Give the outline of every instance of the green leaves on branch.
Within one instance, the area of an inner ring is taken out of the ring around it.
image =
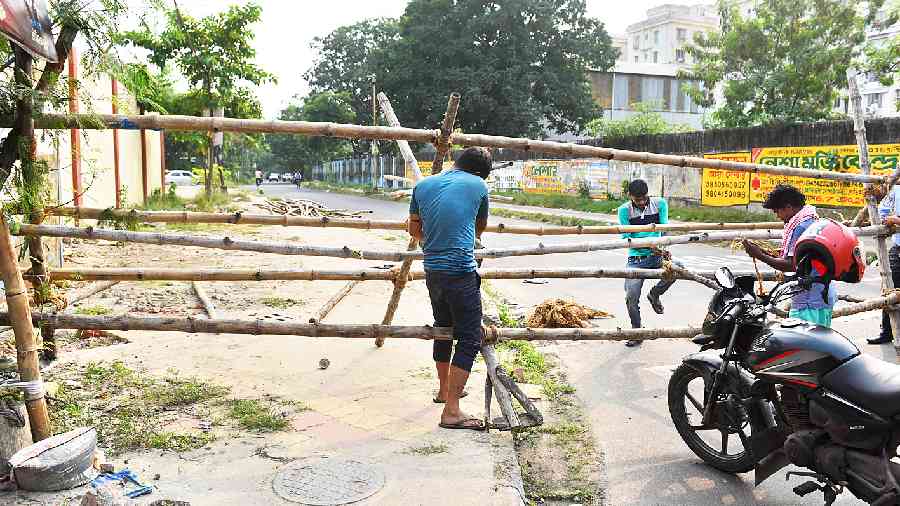
[[[634,103],[631,108],[636,111],[634,115],[620,120],[601,118],[588,123],[587,130],[593,137],[601,137],[606,140],[619,139],[631,136],[687,132],[693,130],[687,125],[668,123],[663,117],[650,103]]]
[[[758,0],[753,16],[743,17],[734,0],[719,0],[723,28],[721,33],[699,34],[687,49],[695,64],[680,77],[702,81],[703,87],[689,90],[693,99],[706,108],[719,105],[710,118],[713,127],[746,127],[782,122],[807,122],[831,118],[837,91],[846,87],[846,70],[853,60],[865,38],[865,23],[871,16],[861,12],[857,3],[838,0]],[[868,1],[869,14],[879,8],[884,0]],[[723,96],[717,101],[713,90],[720,86]]]

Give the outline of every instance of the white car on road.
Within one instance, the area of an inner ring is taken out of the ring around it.
[[[280,180],[280,174],[278,173],[270,173],[268,177],[268,182],[273,183],[278,183]]]
[[[165,186],[169,186],[173,184],[177,186],[189,186],[193,184],[193,176],[190,171],[178,170],[171,171],[167,171],[165,177]]]

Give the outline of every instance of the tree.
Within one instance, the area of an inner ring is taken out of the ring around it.
[[[776,122],[805,122],[826,119],[832,116],[832,109],[836,93],[846,85],[846,72],[865,37],[865,24],[885,0],[873,0],[867,3],[871,13],[866,18],[858,13],[858,3],[841,0],[758,0],[753,16],[741,17],[734,0],[720,0],[719,5],[723,30],[719,33],[698,34],[687,50],[696,63],[680,77],[701,82],[703,86],[690,88],[689,93],[703,107],[719,106],[712,114],[712,125],[723,127],[740,127],[764,125]],[[723,102],[717,105],[715,91],[720,85]]]
[[[314,164],[349,156],[353,153],[349,140],[324,137],[306,137],[284,134],[268,134],[266,138],[273,156],[273,161],[283,170],[291,171],[302,170],[306,179],[311,178],[311,169]],[[351,105],[351,97],[349,93],[322,92],[311,94],[298,103],[292,104],[285,108],[278,117],[282,120],[350,123],[354,121],[355,114]]]
[[[164,72],[168,65],[174,63],[193,89],[193,97],[198,100],[202,110],[212,111],[217,107],[225,107],[242,93],[246,95],[246,86],[274,81],[274,77],[253,63],[255,52],[251,44],[255,34],[250,26],[258,22],[261,16],[261,9],[257,4],[250,3],[243,6],[230,6],[227,11],[199,19],[182,14],[178,8],[170,9],[159,6],[166,18],[165,28],[157,34],[146,23],[138,30],[123,34],[123,41],[148,50],[150,54],[149,60]],[[211,193],[212,163],[208,163],[206,169],[207,193]]]
[[[389,97],[404,127],[433,127],[441,122],[450,91],[459,91],[464,99],[457,118],[462,129],[502,135],[542,135],[547,128],[559,131],[583,131],[585,125],[599,113],[592,100],[587,74],[589,68],[607,70],[617,57],[601,21],[587,17],[584,0],[565,0],[554,2],[540,0],[412,0],[399,21],[382,20],[340,28],[321,41],[319,59],[306,76],[315,91],[351,91],[358,122],[363,120],[372,110],[360,107],[364,96],[371,93],[371,82],[362,77],[375,74],[377,84]]]
[[[900,34],[886,40],[880,40],[869,42],[864,49],[865,60],[861,68],[871,72],[886,86],[890,86],[895,82],[897,75],[900,71]],[[877,15],[872,24],[874,29],[882,29],[893,25],[900,21],[900,1],[895,0],[891,5],[884,8],[883,12]],[[897,101],[896,108],[900,111],[900,101]]]
[[[601,118],[590,122],[587,126],[587,130],[591,135],[605,139],[619,139],[631,136],[686,132],[692,129],[686,125],[669,123],[648,103],[635,103],[631,106],[637,113],[624,119],[616,120]]]

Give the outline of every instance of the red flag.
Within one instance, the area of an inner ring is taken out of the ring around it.
[[[45,0],[0,0],[0,33],[24,49],[33,56],[42,58],[52,62],[58,61],[52,33],[52,27]]]

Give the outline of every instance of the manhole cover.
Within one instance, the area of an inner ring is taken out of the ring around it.
[[[314,458],[294,462],[284,467],[275,477],[273,483],[274,490],[281,498],[293,502],[313,506],[331,506],[348,504],[367,498],[379,491],[384,485],[385,479],[383,474],[371,466],[355,461],[324,458]]]

